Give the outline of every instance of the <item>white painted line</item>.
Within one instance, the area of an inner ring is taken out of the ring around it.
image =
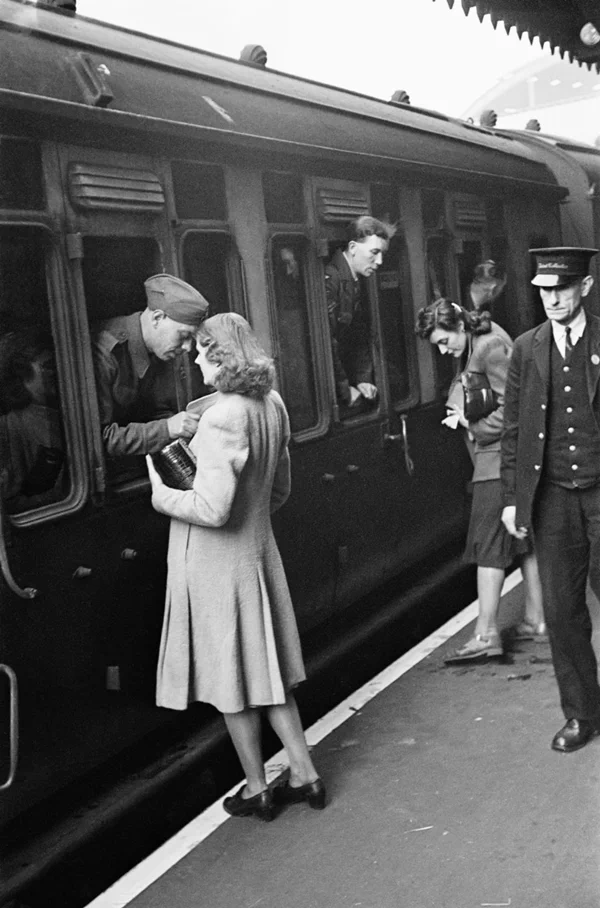
[[[85,908],[123,908],[190,852],[230,817],[221,806],[224,798],[209,807],[134,868],[89,904]],[[307,742],[313,747],[341,725],[378,694],[397,680],[477,617],[478,603],[477,599],[441,627],[356,691],[306,731]],[[288,768],[285,751],[281,750],[266,763],[267,782],[272,782]],[[505,595],[522,581],[521,570],[516,570],[506,580],[501,594]],[[224,797],[233,794],[242,783],[238,782]]]

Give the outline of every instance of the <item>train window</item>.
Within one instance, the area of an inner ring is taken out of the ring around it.
[[[210,304],[209,315],[234,310],[246,315],[239,259],[232,248],[231,239],[228,234],[215,232],[187,231],[183,237],[181,253],[183,272],[182,277],[203,294]],[[210,390],[203,385],[201,372],[193,362],[196,353],[191,353],[190,358],[190,370],[191,394],[194,399],[206,393]]]
[[[407,326],[407,318],[412,319],[412,307],[410,303],[410,268],[407,253],[401,236],[397,235],[392,239],[383,264],[377,273],[378,294],[381,318],[381,327],[388,370],[388,378],[391,397],[393,405],[400,405],[411,395],[409,366],[414,335],[412,323]]]
[[[40,210],[45,207],[42,175],[41,154],[39,145],[24,139],[2,137],[0,141],[0,208],[27,210]]]
[[[173,161],[171,167],[177,216],[181,219],[194,219],[224,221],[227,219],[227,211],[225,185],[223,169],[218,165],[186,161]]]
[[[0,479],[2,496],[9,514],[21,514],[66,498],[70,487],[66,445],[61,414],[54,345],[46,279],[47,249],[42,231],[36,229],[1,227],[0,233]]]
[[[399,203],[399,196],[397,188],[389,184],[371,184],[371,209],[373,216],[380,219],[394,224],[398,223],[400,218]]]
[[[449,263],[449,248],[447,239],[443,236],[430,236],[427,242],[428,301],[433,301],[447,296],[449,291],[448,271]],[[454,372],[451,357],[445,357],[435,356],[437,392],[443,395],[447,392],[452,381]],[[433,195],[431,192],[424,195]]]
[[[277,320],[279,355],[277,365],[284,398],[289,412],[292,431],[298,433],[317,426],[318,412],[315,384],[315,364],[309,329],[308,296],[306,287],[307,261],[307,241],[303,236],[279,236],[272,241],[271,260]]]
[[[263,177],[263,189],[266,215],[268,223],[295,224],[303,224],[305,220],[303,185],[302,177],[294,174],[278,172],[264,172]]]
[[[111,236],[113,237],[85,237],[83,242],[84,252],[82,267],[88,314],[91,322],[130,314],[144,309],[146,305],[144,282],[149,276],[161,270],[158,246],[153,238]]]

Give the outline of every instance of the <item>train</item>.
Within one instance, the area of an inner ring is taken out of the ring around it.
[[[9,850],[29,821],[43,823],[90,774],[110,765],[115,789],[121,781],[115,769],[135,747],[154,752],[165,731],[187,720],[154,706],[153,685],[164,599],[168,520],[152,510],[143,457],[116,468],[104,454],[90,337],[95,322],[144,309],[144,279],[161,271],[181,277],[206,295],[213,312],[236,311],[247,317],[277,364],[278,384],[291,416],[293,495],[274,523],[303,639],[315,641],[315,658],[327,659],[327,649],[344,643],[323,629],[352,622],[353,635],[382,617],[359,609],[364,597],[393,580],[426,577],[437,591],[462,570],[460,551],[467,526],[470,463],[459,435],[441,427],[450,366],[413,335],[416,311],[438,295],[470,307],[468,287],[477,264],[490,259],[503,265],[507,282],[492,314],[514,337],[544,317],[530,282],[529,247],[600,244],[600,151],[545,134],[488,129],[401,101],[378,99],[268,69],[262,49],[249,46],[239,61],[81,17],[76,12],[26,0],[0,0],[0,350],[22,331],[44,332],[55,372],[55,415],[62,439],[53,487],[11,497],[5,484],[12,451],[0,427],[0,836]],[[355,415],[342,412],[336,398],[324,279],[325,264],[343,241],[348,220],[367,213],[398,225],[381,269],[367,281],[378,402]],[[66,835],[33,860],[17,848],[0,871],[0,905],[65,852]],[[167,367],[164,400],[175,412],[206,392],[192,357],[182,356]],[[121,806],[134,803],[139,793],[120,791]]]

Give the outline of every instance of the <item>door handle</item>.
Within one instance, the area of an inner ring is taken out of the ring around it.
[[[15,777],[18,762],[19,746],[18,700],[18,687],[16,674],[8,665],[0,664],[0,674],[4,674],[8,677],[10,696],[10,717],[9,726],[10,744],[9,748],[10,760],[8,775],[5,782],[0,785],[0,791],[7,789],[12,785]]]

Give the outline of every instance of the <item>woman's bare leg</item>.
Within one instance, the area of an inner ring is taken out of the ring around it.
[[[501,592],[505,577],[505,570],[496,568],[477,566],[477,588],[479,604],[479,612],[474,633],[486,638],[492,634],[498,634],[498,614]]]
[[[298,711],[296,701],[292,694],[288,694],[286,704],[268,707],[266,711],[268,720],[283,744],[290,762],[290,784],[294,787],[300,786],[316,780],[318,775],[311,758]]]
[[[224,714],[224,720],[246,777],[246,787],[243,796],[252,797],[267,788],[261,744],[261,720],[260,711],[256,709],[246,709],[240,712]]]

